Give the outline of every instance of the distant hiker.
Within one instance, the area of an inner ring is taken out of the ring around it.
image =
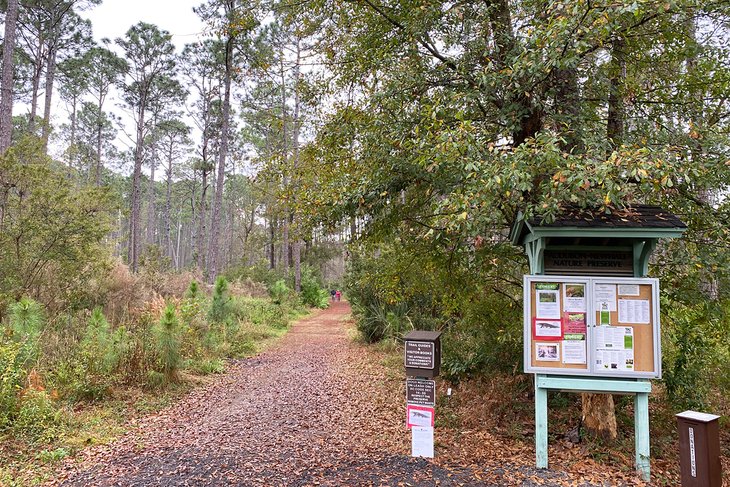
[[[338,303],[341,299],[341,292],[342,291],[338,290],[336,292],[336,301],[338,301]]]
[[[336,290],[332,289],[330,290],[331,300],[334,301],[335,301],[336,295]]]

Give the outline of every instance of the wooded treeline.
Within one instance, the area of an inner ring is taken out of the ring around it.
[[[663,1],[516,1],[464,2],[323,0],[305,3],[298,14],[316,29],[318,51],[330,70],[331,105],[312,142],[304,148],[300,171],[303,191],[298,196],[301,212],[314,225],[356,220],[364,231],[350,249],[349,294],[359,313],[361,330],[373,340],[399,335],[413,327],[446,329],[445,375],[456,380],[467,375],[521,371],[521,277],[526,271],[524,254],[507,241],[508,230],[518,214],[549,220],[568,207],[579,207],[595,212],[629,212],[633,204],[658,204],[680,216],[690,226],[684,238],[660,245],[649,274],[663,279],[664,382],[672,407],[727,407],[721,398],[730,383],[728,372],[729,248],[727,183],[730,172],[730,12],[727,2]],[[615,436],[615,422],[605,417],[608,435]]]
[[[600,212],[630,211],[631,204],[658,204],[680,216],[689,226],[685,238],[661,244],[650,273],[663,279],[665,387],[675,405],[706,405],[728,388],[730,209],[725,198],[730,172],[730,7],[727,2],[682,0],[433,2],[428,0],[263,2],[210,0],[196,9],[211,35],[176,52],[170,34],[144,22],[131,27],[124,37],[94,46],[90,25],[77,14],[95,3],[90,0],[6,1],[0,134],[4,143],[0,224],[4,271],[1,292],[13,299],[34,289],[26,279],[63,269],[76,278],[90,271],[78,242],[93,241],[123,257],[135,272],[146,259],[167,261],[175,269],[196,267],[211,280],[229,266],[257,264],[292,272],[298,289],[303,256],[323,256],[314,243],[340,235],[350,238],[348,288],[363,333],[372,340],[399,335],[411,327],[447,329],[444,370],[452,380],[487,372],[517,373],[521,368],[521,279],[527,259],[507,241],[507,231],[519,213],[549,220],[569,206]],[[65,241],[49,224],[60,188],[81,201],[61,200],[81,213]],[[112,143],[123,127],[108,100],[116,89],[133,128],[122,136],[132,148],[121,152]],[[32,163],[68,177],[46,186],[26,172]],[[56,91],[67,107],[67,122],[54,125],[52,97]],[[29,218],[23,185],[31,185],[39,210]],[[7,121],[11,102],[22,102],[30,110]],[[23,257],[26,239],[34,244],[42,258]],[[50,146],[62,148],[55,161],[43,157]]]
[[[303,233],[296,224],[293,208],[286,196],[295,182],[290,175],[299,162],[300,133],[312,124],[316,100],[302,95],[311,82],[300,70],[306,56],[298,28],[272,3],[244,5],[232,0],[210,1],[194,9],[206,28],[201,40],[176,50],[170,33],[143,21],[131,27],[122,38],[94,42],[91,23],[82,16],[100,0],[32,0],[6,2],[4,15],[1,146],[9,167],[2,174],[2,216],[0,228],[4,240],[24,246],[29,233],[15,222],[21,217],[22,187],[31,184],[9,166],[28,165],[27,157],[52,157],[44,162],[58,174],[64,173],[80,194],[97,194],[91,189],[100,187],[106,202],[96,201],[95,224],[109,233],[97,243],[124,259],[135,273],[144,261],[162,259],[164,267],[177,270],[197,267],[211,283],[221,272],[234,266],[251,266],[264,262],[285,274],[291,269],[299,290],[302,256],[316,244],[334,240],[322,231]],[[1,292],[13,300],[33,290],[17,274]],[[45,257],[15,264],[14,271],[25,274],[29,266],[52,268],[60,262]],[[59,240],[44,242],[55,251],[64,252]],[[48,222],[31,222],[39,228]],[[122,150],[117,140],[130,147]]]

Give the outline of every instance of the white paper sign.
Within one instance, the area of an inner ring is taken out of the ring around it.
[[[555,290],[538,290],[536,298],[536,314],[537,318],[550,319],[558,319],[561,317],[560,312],[560,308],[559,291]]]
[[[586,364],[586,340],[565,340],[562,342],[563,346],[563,357],[562,362],[566,364]]]
[[[615,284],[596,284],[594,287],[594,301],[596,304],[596,309],[598,310],[602,309],[600,305],[603,301],[608,303],[608,311],[614,312],[617,310],[616,295],[617,290]]]
[[[650,324],[650,304],[649,300],[621,299],[618,302],[618,320],[620,323],[639,324]]]
[[[411,428],[412,434],[412,456],[417,457],[434,458],[434,428],[429,426],[428,427],[422,426],[414,426]]]
[[[618,295],[627,296],[640,296],[640,285],[631,285],[625,284],[623,285],[618,285]]]

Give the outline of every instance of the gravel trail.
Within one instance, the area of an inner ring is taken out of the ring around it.
[[[105,486],[212,486],[235,485],[249,486],[370,485],[417,486],[446,485],[490,486],[511,485],[589,485],[584,483],[567,483],[564,474],[501,463],[496,458],[493,465],[449,465],[409,457],[410,434],[405,429],[403,399],[391,397],[403,378],[387,374],[386,369],[366,360],[367,350],[347,337],[345,323],[351,308],[342,302],[296,323],[279,344],[257,357],[237,362],[217,381],[194,391],[166,410],[143,419],[124,436],[109,446],[91,448],[80,455],[80,461],[66,464],[51,485],[76,486],[100,485]]]

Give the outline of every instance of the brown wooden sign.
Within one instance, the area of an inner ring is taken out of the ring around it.
[[[406,403],[423,406],[435,407],[436,385],[434,380],[406,379]]]
[[[405,368],[430,369],[435,369],[435,346],[434,342],[418,341],[405,341]]]
[[[546,249],[544,253],[544,268],[546,274],[560,275],[558,274],[569,275],[597,276],[604,275],[632,277],[634,271],[632,253],[628,251],[586,251]]]

